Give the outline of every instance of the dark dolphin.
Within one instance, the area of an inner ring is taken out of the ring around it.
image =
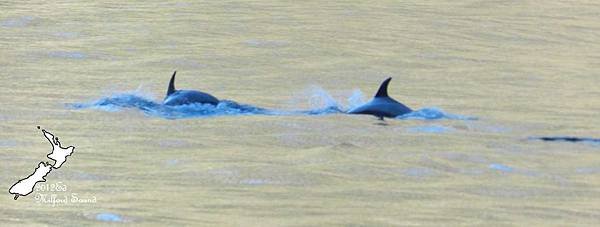
[[[392,78],[390,77],[385,80],[380,86],[378,91],[372,100],[365,104],[350,110],[346,113],[353,114],[366,114],[373,115],[381,119],[385,117],[392,118],[408,113],[413,111],[408,107],[388,96],[387,87]]]
[[[219,100],[213,96],[207,93],[202,92],[193,90],[176,90],[174,85],[175,81],[176,70],[172,76],[169,85],[163,104],[172,106],[177,105],[182,105],[195,103],[217,105],[219,102]]]

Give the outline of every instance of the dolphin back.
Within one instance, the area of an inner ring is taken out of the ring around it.
[[[390,97],[389,97],[387,89],[390,82],[392,78],[390,77],[383,81],[373,99],[367,103],[356,108],[350,110],[346,113],[353,114],[364,114],[373,115],[381,118],[385,117],[389,117],[391,118],[408,113],[413,111],[410,108],[399,102]]]
[[[350,110],[346,113],[353,114],[364,114],[373,115],[379,117],[384,117],[393,118],[413,111],[410,108],[399,102],[390,98],[375,98],[367,103],[363,105]]]
[[[196,103],[218,105],[219,101],[216,97],[204,92],[192,90],[177,90],[175,87],[175,80],[176,72],[175,70],[170,80],[166,95],[163,101],[163,105],[183,105]]]
[[[174,106],[179,105],[195,104],[193,103],[206,104],[216,105],[220,102],[216,97],[204,92],[192,90],[178,90],[170,95],[166,97],[162,104]]]

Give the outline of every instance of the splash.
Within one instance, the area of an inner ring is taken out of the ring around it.
[[[429,108],[424,108],[396,117],[396,119],[403,119],[403,120],[407,119],[430,120],[446,119],[455,120],[477,120],[477,118],[473,117],[447,113],[439,108],[433,107],[427,107]]]
[[[336,99],[325,90],[322,88],[318,86],[312,86],[309,91],[309,106],[313,109],[315,108],[320,109],[334,107],[339,107],[340,106]]]
[[[363,97],[363,93],[360,90],[356,89],[358,90],[354,90],[350,97],[347,99],[348,105],[348,109],[353,109],[362,105],[366,103],[366,102]]]
[[[141,111],[148,116],[170,119],[192,118],[222,116],[259,115],[275,115],[279,116],[296,115],[325,115],[346,113],[348,109],[352,109],[365,103],[361,90],[354,90],[351,94],[347,94],[345,105],[338,101],[325,90],[317,86],[313,86],[309,90],[303,97],[308,104],[309,109],[297,109],[291,110],[269,109],[251,105],[238,103],[230,100],[221,100],[217,105],[203,104],[191,104],[175,106],[163,105],[161,101],[155,100],[152,95],[142,91],[141,87],[132,92],[116,93],[101,98],[91,102],[70,104],[69,106],[75,109],[95,109],[110,112],[116,112],[125,109],[136,109]],[[449,114],[438,108],[424,108],[398,117],[395,119],[410,119],[431,120],[442,119],[465,120],[472,120],[476,118],[452,114]]]
[[[170,119],[176,119],[202,117],[225,116],[252,115],[319,115],[339,113],[343,112],[336,105],[315,108],[307,110],[292,111],[268,109],[246,104],[242,104],[229,100],[221,100],[217,105],[205,104],[191,104],[175,106],[164,105],[160,102],[148,97],[138,90],[134,92],[119,93],[98,99],[94,101],[86,103],[77,103],[68,105],[75,109],[96,109],[111,112],[117,112],[126,109],[138,109],[148,116],[159,117]]]
[[[173,119],[197,117],[206,117],[224,115],[241,115],[262,114],[267,115],[275,113],[263,108],[257,107],[251,105],[241,104],[228,100],[223,100],[216,105],[204,104],[194,104],[174,106],[168,106],[137,93],[121,93],[105,97],[89,103],[81,103],[73,104],[72,107],[76,109],[97,109],[109,112],[115,112],[123,109],[130,108],[138,109],[147,115],[169,119]]]

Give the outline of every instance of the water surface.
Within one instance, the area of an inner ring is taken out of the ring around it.
[[[545,2],[519,1],[379,1],[375,2],[181,1],[63,1],[41,2],[5,1],[0,4],[0,137],[0,186],[7,190],[16,180],[29,175],[38,162],[44,160],[49,147],[35,126],[40,125],[56,134],[64,145],[76,145],[76,152],[62,168],[49,175],[46,184],[61,181],[69,190],[58,195],[96,196],[96,204],[38,205],[33,197],[0,196],[0,221],[7,225],[54,225],[58,219],[63,225],[82,226],[99,224],[243,226],[316,225],[367,225],[378,226],[401,225],[600,225],[600,158],[598,145],[584,143],[546,142],[528,138],[561,136],[600,138],[600,80],[600,5],[592,1]],[[247,107],[215,109],[191,108],[216,113],[180,117],[181,111],[165,110],[159,106],[172,71],[177,69],[179,89],[198,89]],[[391,96],[418,111],[422,115],[381,122],[370,116],[345,115],[339,112],[368,100],[384,78],[393,77],[389,90]],[[115,104],[115,94],[141,105],[128,106],[110,105],[100,108],[73,108],[73,104]],[[281,111],[310,111],[304,114],[256,114],[257,108]],[[339,110],[325,111],[333,102]]]

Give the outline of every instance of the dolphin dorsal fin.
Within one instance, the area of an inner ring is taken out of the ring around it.
[[[390,77],[383,81],[379,88],[379,89],[376,94],[375,97],[389,97],[387,91],[388,85],[392,78]]]
[[[168,96],[175,92],[176,91],[175,86],[175,78],[176,72],[175,70],[170,80],[166,96]]]

